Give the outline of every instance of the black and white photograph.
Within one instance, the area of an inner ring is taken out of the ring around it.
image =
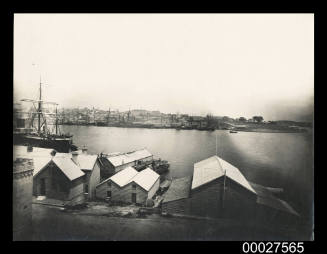
[[[288,242],[288,248],[300,252],[302,245],[290,245],[298,241],[314,241],[314,19],[315,13],[13,13],[13,144],[12,241],[273,241]],[[243,252],[249,251],[250,245],[243,245]]]

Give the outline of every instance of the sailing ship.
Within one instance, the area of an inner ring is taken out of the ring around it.
[[[42,100],[42,85],[41,78],[40,76],[39,91],[39,100],[24,99],[20,100],[26,102],[31,102],[36,112],[14,112],[14,116],[16,123],[16,125],[14,121],[13,144],[16,145],[23,145],[46,148],[50,148],[54,149],[59,152],[67,153],[68,152],[77,150],[77,146],[73,144],[73,140],[72,139],[73,135],[61,133],[58,125],[58,121],[57,108],[58,104],[54,102],[48,102]],[[55,116],[55,121],[54,125],[55,129],[55,133],[52,133],[48,127],[47,118],[50,115]],[[43,111],[43,104],[48,104],[56,106],[56,113],[49,113]],[[24,120],[28,120],[30,126],[26,128],[25,123],[19,115],[27,113],[30,114],[30,118]],[[37,116],[37,126],[34,126],[35,118]]]

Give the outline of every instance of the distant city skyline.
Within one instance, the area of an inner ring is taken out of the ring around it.
[[[95,107],[105,110],[110,108],[122,110],[134,109],[157,110],[164,113],[183,113],[191,115],[211,115],[250,118],[255,115],[261,115],[267,120],[283,120],[308,121],[312,120],[314,97],[313,91],[314,83],[313,47],[314,37],[314,14],[309,14],[14,14],[14,100],[18,101],[23,98],[37,99],[38,95],[38,85],[40,74],[45,84],[43,94],[45,100],[58,102],[60,107]]]

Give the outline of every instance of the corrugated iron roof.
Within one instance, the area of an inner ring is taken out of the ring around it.
[[[108,157],[108,159],[112,165],[116,167],[122,165],[135,161],[146,158],[152,156],[152,155],[148,150],[144,149],[140,150],[128,153],[122,154],[116,156]]]
[[[194,168],[192,186],[192,190],[214,180],[224,176],[226,171],[226,176],[233,180],[251,192],[256,193],[255,191],[245,178],[241,172],[235,167],[226,161],[222,159],[217,156],[213,156],[194,164]]]
[[[191,188],[192,179],[189,175],[188,177],[173,179],[171,184],[169,188],[165,194],[164,193],[164,198],[163,203],[167,203],[168,202],[177,200],[190,197],[189,196],[189,195]]]
[[[131,180],[140,186],[147,191],[151,190],[150,189],[160,176],[160,175],[156,173],[156,172],[149,168],[147,168],[141,171],[136,175],[135,174],[134,178]]]

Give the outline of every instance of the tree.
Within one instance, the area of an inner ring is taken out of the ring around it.
[[[241,122],[246,122],[248,120],[246,118],[242,117],[240,117],[239,120]]]
[[[253,116],[253,118],[252,119],[256,122],[261,123],[263,121],[263,117],[261,116]]]

